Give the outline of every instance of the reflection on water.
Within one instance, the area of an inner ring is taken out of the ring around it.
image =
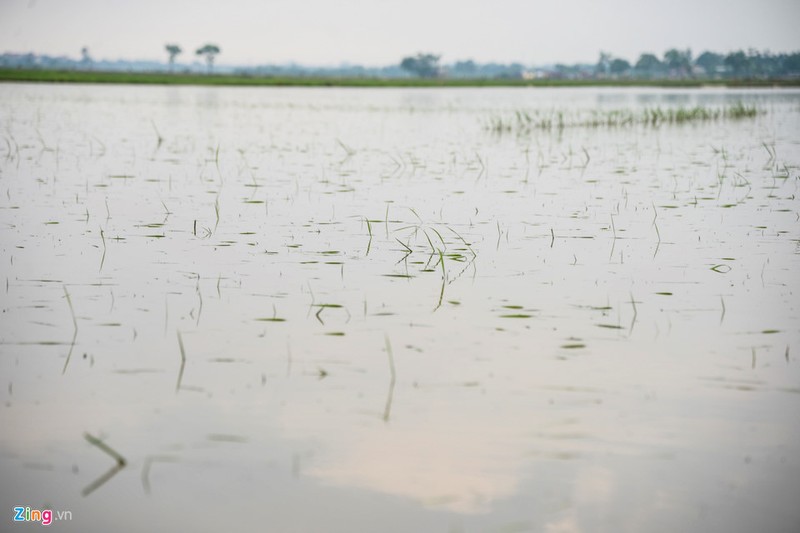
[[[0,233],[5,283],[0,334],[0,375],[4,376],[0,467],[2,504],[73,511],[74,520],[55,525],[71,531],[193,528],[202,532],[235,528],[286,531],[555,531],[794,530],[800,519],[794,500],[800,489],[800,432],[793,420],[800,404],[798,293],[798,208],[800,93],[793,91],[617,89],[285,89],[67,86],[10,84],[0,86],[4,141],[0,145]],[[498,135],[485,130],[486,119],[518,110],[576,114],[656,106],[725,106],[740,102],[759,106],[758,117],[645,127],[580,127]]]

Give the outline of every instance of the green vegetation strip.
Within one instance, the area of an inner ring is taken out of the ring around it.
[[[532,80],[512,79],[446,79],[400,78],[394,79],[368,78],[296,77],[213,74],[172,74],[164,72],[122,72],[22,69],[0,69],[0,81],[73,83],[151,84],[174,85],[266,86],[329,86],[352,87],[540,87],[623,86],[690,87],[698,87],[707,85],[757,87],[777,86],[790,87],[800,86],[800,79],[785,80],[773,79],[712,80],[704,79],[597,80],[539,79]]]
[[[530,111],[518,110],[511,115],[491,117],[485,124],[485,129],[500,134],[505,133],[528,134],[535,130],[558,130],[568,127],[585,127],[589,128],[642,126],[655,127],[667,124],[678,124],[729,119],[748,119],[756,117],[761,111],[754,105],[747,105],[740,102],[720,108],[714,108],[698,106],[692,107],[663,108],[658,107],[635,110],[620,109],[616,110],[593,110],[588,112],[570,113],[562,111]],[[674,205],[661,205],[662,208],[678,208]]]

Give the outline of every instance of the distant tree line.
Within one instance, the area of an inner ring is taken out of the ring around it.
[[[589,79],[682,79],[699,78],[722,79],[783,79],[800,77],[800,52],[774,54],[754,50],[730,52],[726,54],[705,51],[695,58],[691,50],[669,49],[660,58],[652,53],[642,53],[634,64],[605,52],[601,52],[597,64],[558,65],[528,68],[519,63],[503,64],[492,63],[478,64],[471,60],[459,61],[450,65],[439,65],[440,56],[429,53],[421,53],[403,58],[399,65],[408,75],[423,78],[522,78],[531,77]]]
[[[669,49],[661,59],[651,53],[642,53],[634,64],[620,58],[615,58],[606,53],[601,53],[595,68],[597,77],[669,78],[727,78],[740,79],[791,78],[800,77],[800,52],[773,54],[752,49],[746,52],[741,50],[722,54],[709,51],[704,51],[695,58],[690,50]]]
[[[774,54],[755,50],[735,51],[724,54],[706,51],[695,57],[691,50],[671,49],[658,56],[652,53],[642,53],[634,63],[601,51],[597,63],[563,64],[536,66],[527,66],[520,63],[479,63],[469,59],[442,65],[440,54],[420,53],[405,57],[398,63],[381,67],[368,67],[350,64],[327,67],[311,67],[295,64],[248,66],[249,67],[215,66],[215,59],[221,51],[219,46],[209,43],[195,50],[195,56],[204,59],[206,72],[234,73],[242,75],[265,76],[378,78],[401,78],[406,77],[464,79],[531,79],[536,78],[571,79],[800,79],[800,52]],[[83,48],[79,59],[60,56],[8,53],[0,54],[0,68],[75,70],[202,72],[203,66],[198,62],[176,65],[176,58],[184,52],[178,44],[168,44],[163,47],[167,54],[167,62],[93,59],[87,48]]]
[[[135,71],[155,71],[163,69],[162,64],[151,61],[128,61],[124,60],[106,61],[95,61],[91,56],[87,47],[82,47],[81,52],[81,59],[77,60],[64,56],[37,55],[32,53],[20,54],[8,53],[0,54],[0,67],[7,68],[49,69],[84,70],[103,70],[116,71],[120,70]],[[215,57],[222,51],[218,45],[208,43],[196,50],[195,55],[205,58],[208,73],[213,71]],[[168,69],[170,73],[174,71],[176,57],[184,51],[179,45],[173,43],[163,46],[168,55]],[[191,70],[184,67],[184,71]]]

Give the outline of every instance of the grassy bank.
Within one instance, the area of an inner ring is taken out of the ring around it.
[[[676,80],[570,80],[548,79],[526,80],[491,79],[421,79],[417,78],[403,79],[299,77],[269,77],[238,75],[173,74],[168,73],[79,71],[0,69],[0,81],[13,82],[88,83],[183,85],[256,86],[305,86],[309,87],[324,86],[351,87],[584,87],[601,86],[624,87],[698,87],[708,85],[735,87],[800,87],[800,80],[710,80],[706,79]]]

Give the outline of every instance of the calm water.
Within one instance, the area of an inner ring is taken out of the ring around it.
[[[0,331],[0,518],[3,530],[25,527],[11,522],[15,505],[72,512],[72,520],[53,523],[64,531],[219,530],[315,531],[796,531],[800,523],[800,293],[800,91],[568,89],[275,89],[2,84],[0,90],[0,242],[3,279]],[[649,107],[728,106],[738,102],[759,106],[757,118],[671,125],[604,128],[577,127],[498,135],[484,128],[489,120],[523,111],[576,116]],[[124,467],[84,436],[89,433],[126,458]]]

